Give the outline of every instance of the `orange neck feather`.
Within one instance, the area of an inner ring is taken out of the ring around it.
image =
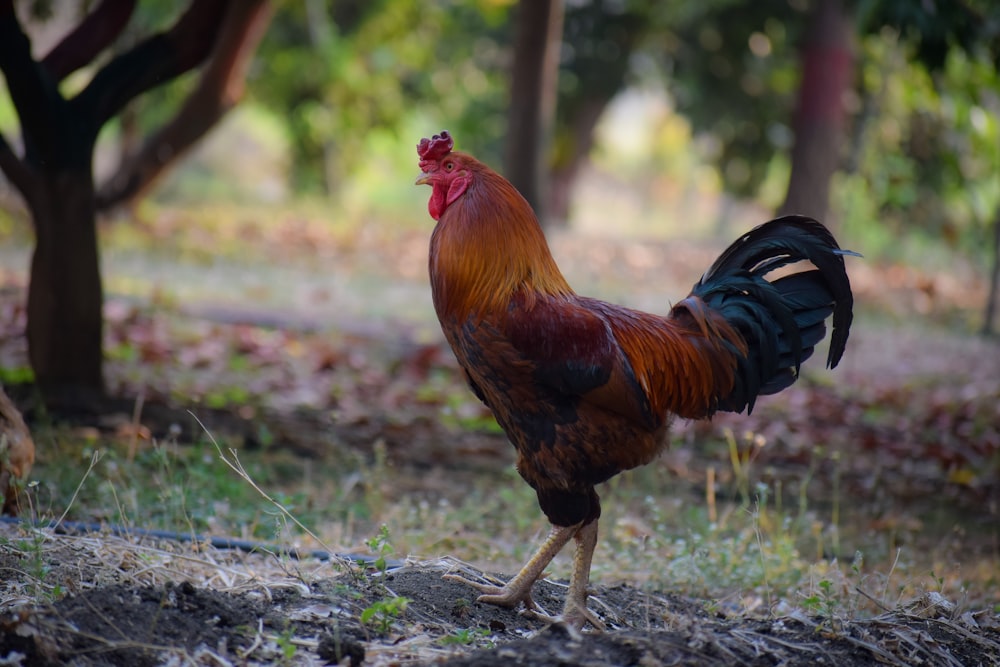
[[[530,206],[509,182],[477,162],[469,170],[473,172],[467,191],[444,211],[432,235],[429,266],[435,307],[442,322],[454,318],[463,320],[474,312],[486,313],[506,306],[513,294],[524,292],[529,309],[536,294],[566,296],[574,294],[552,257],[544,235]]]

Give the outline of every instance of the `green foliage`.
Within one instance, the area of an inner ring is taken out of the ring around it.
[[[791,144],[790,120],[798,79],[796,44],[802,34],[806,14],[799,3],[705,2],[686,14],[684,21],[672,26],[664,46],[671,67],[667,82],[679,112],[689,119],[695,132],[706,137],[706,157],[717,166],[725,190],[741,197],[754,197],[765,178],[768,166],[775,154],[789,149]]]
[[[966,0],[959,2],[925,3],[906,0],[858,0],[857,7],[859,28],[862,33],[873,34],[880,32],[883,27],[890,27],[900,33],[907,42],[914,46],[915,56],[929,70],[936,71],[944,67],[948,59],[957,51],[992,51],[996,64],[1000,64],[1000,32],[997,28],[997,22],[1000,18],[1000,8],[991,0]]]
[[[914,244],[939,244],[984,259],[989,237],[988,226],[1000,201],[1000,183],[995,176],[1000,170],[1000,101],[1000,77],[985,52],[953,49],[946,57],[941,69],[932,74],[912,58],[913,45],[899,40],[893,31],[886,31],[863,40],[864,58],[861,86],[865,96],[854,143],[856,172],[841,175],[838,189],[845,195],[838,200],[850,234],[863,238],[867,255],[885,254],[900,260]]]
[[[402,616],[411,600],[400,596],[394,596],[375,601],[360,614],[360,622],[365,625],[371,625],[380,636],[388,634],[394,622]]]
[[[401,129],[417,104],[438,118],[434,126],[445,123],[455,132],[469,138],[463,145],[488,158],[488,141],[499,147],[505,98],[503,57],[509,2],[479,3],[467,0],[444,3],[425,3],[414,0],[398,0],[394,2],[336,3],[329,10],[323,2],[283,4],[259,53],[270,65],[255,72],[251,86],[256,98],[287,120],[293,142],[295,179],[299,189],[337,191],[366,146],[366,137],[375,130],[389,131],[398,141]]]

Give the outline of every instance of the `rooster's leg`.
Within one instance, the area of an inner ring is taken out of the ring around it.
[[[535,605],[531,597],[532,586],[555,556],[569,540],[580,531],[580,523],[569,527],[553,526],[548,538],[514,578],[502,587],[488,585],[469,580],[457,575],[445,575],[445,579],[469,585],[483,593],[477,601],[508,607],[514,607],[523,602],[526,609],[534,611]],[[594,534],[596,542],[596,521]],[[587,561],[589,570],[590,557]]]
[[[593,555],[596,547],[598,534],[598,521],[595,520],[582,526],[574,536],[576,543],[572,572],[566,600],[560,621],[577,630],[581,629],[589,621],[596,630],[601,631],[605,630],[605,625],[587,606],[589,579]]]
[[[578,633],[589,621],[597,631],[602,632],[606,629],[605,625],[587,606],[587,602],[590,571],[598,534],[598,524],[596,520],[579,527],[573,537],[577,543],[573,563],[573,568],[562,614],[556,617],[549,616],[536,612],[532,614],[536,619],[549,623],[565,625],[572,634]]]

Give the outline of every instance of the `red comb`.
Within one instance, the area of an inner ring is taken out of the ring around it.
[[[455,142],[447,131],[443,131],[439,134],[435,134],[431,139],[423,138],[420,142],[417,147],[418,154],[422,162],[436,160],[451,152]]]

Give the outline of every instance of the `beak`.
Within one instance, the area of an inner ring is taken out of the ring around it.
[[[431,184],[432,173],[422,172],[415,182],[415,185]]]

